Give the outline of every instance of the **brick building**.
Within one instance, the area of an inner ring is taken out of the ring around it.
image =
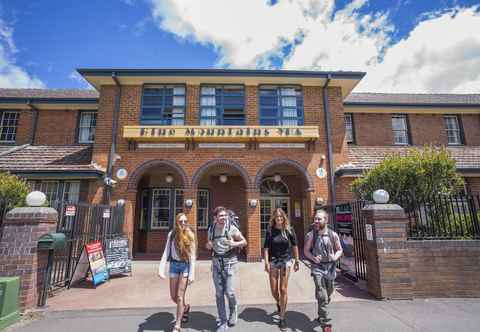
[[[287,210],[299,239],[303,239],[316,204],[342,202],[353,199],[347,188],[352,179],[377,163],[390,153],[425,144],[446,145],[457,162],[458,171],[467,178],[467,190],[480,192],[480,95],[390,94],[350,93],[365,73],[243,70],[159,70],[79,69],[80,74],[97,90],[24,90],[0,89],[0,169],[26,177],[33,187],[46,193],[49,200],[85,201],[95,203],[125,200],[127,209],[125,231],[132,241],[134,254],[155,257],[162,251],[167,231],[176,213],[184,211],[197,231],[200,249],[204,247],[212,206],[223,205],[231,208],[240,216],[241,228],[248,240],[247,259],[258,260],[261,254],[261,238],[274,207],[281,207]],[[105,178],[117,181],[112,187],[105,184]]]

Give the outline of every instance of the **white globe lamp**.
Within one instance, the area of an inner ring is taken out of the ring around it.
[[[219,181],[222,183],[226,183],[228,179],[227,175],[223,174],[219,176]]]
[[[173,176],[170,174],[169,174],[165,177],[165,181],[168,183],[172,183],[173,181]]]
[[[118,169],[116,173],[116,177],[120,180],[123,180],[127,178],[128,174],[127,170],[123,168],[119,168],[121,169]]]
[[[26,204],[31,207],[39,207],[45,204],[46,200],[46,196],[43,192],[39,191],[34,191],[30,193],[29,193],[26,198]]]
[[[281,180],[281,175],[277,173],[276,173],[273,178],[275,182],[280,182]]]
[[[381,189],[377,189],[373,194],[373,198],[376,204],[386,204],[389,200],[389,193],[385,190]]]

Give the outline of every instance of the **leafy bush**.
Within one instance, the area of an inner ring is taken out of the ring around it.
[[[14,175],[7,173],[0,173],[0,208],[5,211],[17,206],[21,206],[25,204],[25,199],[30,190],[26,182],[22,179]]]
[[[422,149],[411,148],[405,156],[394,154],[386,157],[382,162],[372,169],[364,173],[362,177],[353,181],[350,188],[357,199],[368,200],[372,200],[372,195],[375,190],[380,189],[385,189],[390,195],[390,202],[399,202],[401,198],[406,196],[415,198],[415,200],[423,200],[434,194],[448,195],[457,193],[463,187],[463,180],[456,172],[456,167],[455,162],[450,156],[448,152],[445,148],[437,148],[426,146]]]

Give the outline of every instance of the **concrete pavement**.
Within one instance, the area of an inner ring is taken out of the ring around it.
[[[330,308],[335,332],[404,332],[411,331],[434,332],[469,331],[478,331],[480,324],[480,301],[476,299],[433,299],[429,300],[399,301],[377,301],[373,300],[341,302],[331,303]],[[170,331],[175,309],[171,308],[139,309],[129,309],[46,312],[43,318],[12,327],[7,332],[129,332]],[[247,331],[251,332],[278,331],[276,324],[277,318],[273,305],[243,305],[240,309],[239,324],[229,331]],[[316,316],[316,305],[312,303],[305,304],[297,303],[289,305],[287,316],[289,331],[320,331],[318,325],[313,321]],[[183,331],[214,331],[216,311],[215,306],[192,307],[191,322],[185,325]]]

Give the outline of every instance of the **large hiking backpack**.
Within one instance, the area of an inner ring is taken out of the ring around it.
[[[230,239],[230,234],[229,236],[230,230],[232,225],[239,229],[239,217],[235,213],[235,212],[231,210],[227,210],[227,221],[224,229],[224,233],[216,237],[214,232],[216,224],[215,222],[211,224],[208,228],[208,241],[212,241],[218,238],[223,237]],[[217,254],[213,252],[214,256],[221,257],[230,257],[234,256],[238,254],[241,248],[231,248],[228,252],[222,255]]]
[[[319,231],[312,226],[311,229],[311,230],[313,233],[313,241],[312,245],[310,249],[310,253],[312,254],[313,257],[313,251],[314,249],[317,245],[317,241],[321,240],[320,239],[318,235],[319,235]],[[334,239],[333,232],[327,225],[328,229],[327,236],[329,237],[331,245],[334,246],[335,244]],[[312,264],[316,264],[316,263],[309,259],[309,260]]]

